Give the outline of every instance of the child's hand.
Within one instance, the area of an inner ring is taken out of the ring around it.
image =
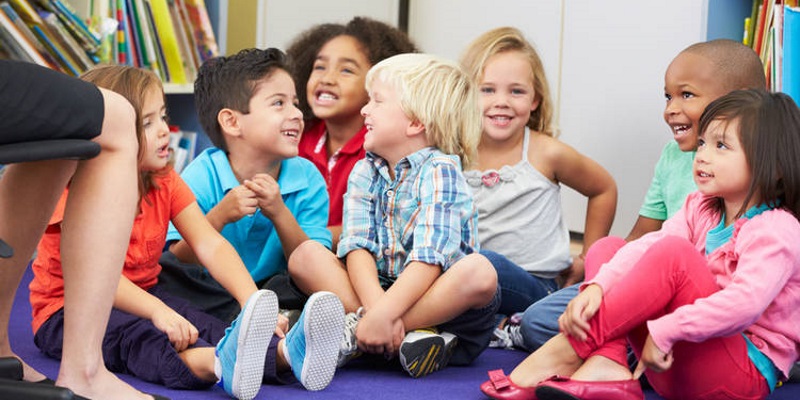
[[[251,180],[247,180],[243,183],[246,187],[254,192],[262,213],[272,220],[277,214],[285,208],[280,191],[280,187],[273,177],[267,174],[257,174]]]
[[[643,348],[641,358],[634,372],[634,379],[638,379],[644,371],[644,370],[648,368],[658,373],[660,373],[670,369],[674,361],[673,355],[672,351],[665,353],[656,346],[649,333]]]
[[[168,336],[170,342],[177,352],[181,352],[197,341],[199,332],[195,326],[178,313],[168,307],[164,307],[153,313],[151,320],[154,325]]]
[[[223,198],[218,205],[214,207],[210,213],[218,213],[226,224],[238,221],[245,216],[254,214],[258,209],[258,201],[255,193],[244,185],[241,185],[230,190]]]
[[[288,326],[289,322],[288,318],[282,314],[278,314],[277,324],[274,332],[276,336],[280,338],[284,338],[285,334],[288,330]]]
[[[565,311],[558,319],[560,329],[567,334],[582,341],[586,339],[590,327],[588,322],[595,314],[601,305],[603,296],[602,288],[594,283],[588,286],[571,301],[569,302]]]
[[[389,356],[394,355],[397,351],[404,335],[404,328],[401,318],[394,321],[383,318],[377,313],[367,313],[359,322],[356,330],[356,334],[358,346],[362,351],[372,354],[383,354]],[[402,331],[402,335],[398,335],[398,331]],[[396,339],[400,336],[399,340]]]
[[[560,287],[568,287],[580,282],[584,279],[584,260],[581,256],[572,257],[574,258],[572,264],[569,268],[562,271],[558,278],[560,282]]]

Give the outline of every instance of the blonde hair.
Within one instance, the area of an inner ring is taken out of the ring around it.
[[[80,76],[82,80],[92,83],[99,87],[113,91],[125,97],[134,108],[136,116],[136,133],[139,146],[138,162],[142,161],[146,148],[145,144],[146,140],[142,123],[142,113],[147,95],[150,90],[157,89],[163,94],[163,86],[159,77],[151,71],[134,67],[117,65],[97,65]],[[148,191],[156,187],[152,176],[159,172],[139,172],[139,190],[140,198],[145,196]]]
[[[541,132],[550,136],[555,136],[552,125],[553,111],[553,105],[542,61],[532,44],[526,40],[521,31],[512,27],[501,27],[486,32],[470,43],[461,58],[461,64],[464,69],[472,78],[476,86],[480,85],[487,62],[493,56],[501,53],[515,51],[521,53],[530,64],[531,72],[531,78],[536,98],[539,102],[537,109],[531,112],[530,118],[526,125],[532,130]]]
[[[425,128],[428,141],[443,152],[459,156],[463,168],[469,167],[475,158],[477,146],[481,132],[481,118],[476,92],[470,79],[457,64],[435,56],[424,54],[402,54],[385,59],[371,68],[366,77],[366,88],[369,93],[373,81],[379,80],[393,87],[398,93],[402,110],[411,120],[420,122]]]

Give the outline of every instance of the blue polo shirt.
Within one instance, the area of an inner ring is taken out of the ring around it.
[[[310,239],[315,240],[327,247],[331,248],[331,234],[327,228],[329,201],[324,179],[312,163],[300,157],[294,157],[282,161],[278,182],[284,203],[294,216],[299,225]],[[271,221],[261,213],[257,213],[225,226],[221,233],[233,246],[241,257],[254,280],[258,282],[287,270],[287,263],[277,231]],[[228,191],[240,185],[234,174],[227,156],[222,150],[212,147],[204,151],[185,168],[181,176],[195,194],[198,203],[204,214],[208,212],[221,201]],[[167,237],[167,241],[180,240],[181,236],[171,223]]]

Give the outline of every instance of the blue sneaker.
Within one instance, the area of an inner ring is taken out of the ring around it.
[[[331,381],[335,372],[344,324],[344,308],[337,296],[329,292],[317,292],[309,298],[297,322],[287,334],[283,344],[283,353],[295,376],[307,390],[314,391],[324,389]]]
[[[225,335],[216,346],[215,357],[215,372],[219,380],[217,384],[225,390],[232,397],[243,400],[251,400],[257,395],[261,385],[267,349],[276,326],[278,313],[278,298],[273,292],[266,290],[259,290],[251,296],[238,316],[226,330]]]

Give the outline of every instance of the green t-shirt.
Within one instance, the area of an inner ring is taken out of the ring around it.
[[[693,177],[693,163],[695,152],[682,152],[675,141],[670,141],[664,148],[655,169],[654,175],[639,213],[643,217],[664,221],[676,213],[683,205],[688,194],[697,190]]]

